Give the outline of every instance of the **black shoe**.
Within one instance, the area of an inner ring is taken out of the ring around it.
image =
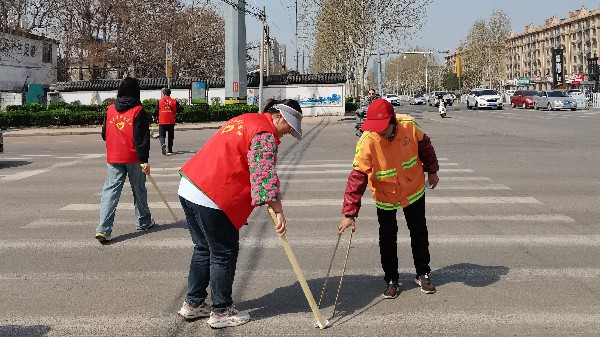
[[[161,145],[161,149],[162,155],[166,155],[167,151],[166,153],[166,145],[162,144],[164,145]]]
[[[396,298],[399,295],[400,291],[399,285],[397,281],[390,281],[385,290],[383,294],[383,297],[387,299],[392,299]]]
[[[421,287],[421,291],[427,294],[432,294],[436,292],[436,288],[435,287],[432,283],[427,273],[423,275],[417,275],[415,280],[416,284],[420,286]]]

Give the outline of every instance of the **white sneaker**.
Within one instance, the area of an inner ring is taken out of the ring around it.
[[[187,320],[190,320],[203,317],[209,317],[211,313],[205,301],[200,306],[196,308],[192,306],[186,302],[184,302],[182,308],[177,313]]]
[[[232,306],[227,308],[225,312],[219,313],[211,312],[210,317],[207,321],[207,323],[210,327],[215,329],[227,327],[231,327],[241,325],[246,323],[250,321],[250,316],[247,312],[243,311],[239,311]]]

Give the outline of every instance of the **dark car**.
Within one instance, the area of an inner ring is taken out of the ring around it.
[[[538,91],[532,90],[516,90],[510,98],[510,103],[513,108],[517,107],[526,108],[533,108],[533,97],[538,94]]]

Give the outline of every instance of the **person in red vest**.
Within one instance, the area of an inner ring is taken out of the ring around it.
[[[386,99],[375,99],[368,107],[366,118],[361,128],[364,132],[357,144],[351,172],[347,181],[342,209],[343,216],[338,227],[340,234],[350,226],[355,231],[355,219],[358,215],[361,205],[361,199],[368,185],[376,205],[379,228],[379,242],[381,261],[386,286],[383,296],[388,299],[396,298],[400,292],[398,267],[397,240],[398,225],[396,217],[398,209],[402,209],[410,233],[413,258],[416,274],[415,281],[423,293],[434,294],[436,290],[429,276],[431,270],[428,237],[425,213],[425,171],[428,175],[428,181],[432,189],[436,187],[439,181],[437,174],[439,166],[436,154],[429,138],[413,118],[407,115],[395,114],[393,106]]]
[[[287,228],[281,200],[280,182],[275,168],[280,139],[288,133],[300,140],[302,136],[301,124],[302,112],[298,101],[287,99],[282,101],[269,101],[262,114],[247,113],[233,118],[226,122],[180,170],[181,180],[178,192],[194,245],[188,279],[188,293],[179,314],[189,320],[201,317],[209,317],[207,322],[213,329],[244,324],[250,320],[249,314],[234,308],[232,298],[232,290],[239,248],[239,230],[245,223],[255,207],[266,204],[270,205],[276,213],[276,231],[280,236],[286,233]],[[209,284],[211,289],[212,311],[205,301]]]
[[[160,140],[162,154],[169,156],[173,154],[174,127],[175,125],[176,114],[183,111],[183,107],[174,99],[170,97],[171,91],[169,88],[163,88],[161,92],[162,97],[158,100],[154,110],[154,120],[157,120],[159,125],[159,142]],[[167,145],[165,145],[165,139],[167,136]]]
[[[108,243],[111,239],[112,229],[117,206],[126,177],[128,177],[133,193],[136,217],[136,229],[141,230],[147,230],[155,224],[147,203],[146,176],[150,174],[150,167],[148,163],[150,147],[150,142],[148,118],[141,105],[139,83],[136,78],[127,77],[121,81],[115,102],[109,106],[102,127],[102,137],[106,144],[107,164],[108,173],[102,190],[100,212],[100,222],[96,230],[95,238],[101,243]]]

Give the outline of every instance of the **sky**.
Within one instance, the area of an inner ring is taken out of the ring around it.
[[[411,41],[407,41],[406,46],[416,46],[425,49],[454,51],[465,38],[475,21],[480,19],[487,20],[494,9],[500,9],[507,13],[511,22],[512,30],[518,34],[523,33],[527,25],[531,23],[537,27],[543,24],[545,19],[555,16],[560,19],[568,17],[569,12],[585,6],[590,10],[600,8],[600,0],[437,0],[433,0],[426,10],[424,24],[414,36]],[[295,0],[246,0],[247,4],[256,8],[266,8],[267,20],[271,28],[271,34],[281,43],[286,44],[287,50],[287,63],[289,69],[295,69],[296,65],[295,56]],[[260,36],[260,22],[252,16],[246,16],[247,36],[247,42],[258,41]]]

